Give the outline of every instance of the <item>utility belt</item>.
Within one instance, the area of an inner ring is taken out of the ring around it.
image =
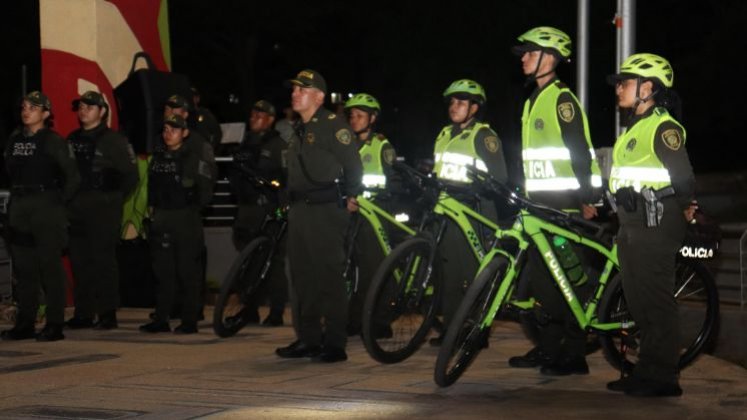
[[[30,196],[45,192],[54,191],[59,191],[60,188],[56,185],[32,184],[28,184],[26,185],[14,185],[10,187],[11,196],[15,197],[19,197]]]
[[[93,172],[90,177],[85,177],[81,183],[80,189],[84,191],[92,191],[111,192],[120,190],[121,186],[121,176],[115,170],[106,168],[101,171]]]
[[[290,191],[289,194],[291,203],[302,201],[308,204],[315,204],[336,203],[341,207],[346,207],[346,198],[342,192],[340,184],[336,184],[335,186],[304,191]]]
[[[616,211],[618,207],[622,207],[627,213],[637,213],[639,201],[644,205],[643,211],[645,216],[647,227],[655,227],[660,225],[664,212],[664,206],[663,199],[675,195],[675,191],[672,186],[668,186],[658,190],[648,187],[643,187],[640,192],[636,192],[632,187],[626,187],[618,189],[614,195],[610,194],[609,190],[607,195],[613,210]]]

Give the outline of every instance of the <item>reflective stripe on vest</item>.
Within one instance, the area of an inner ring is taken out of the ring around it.
[[[571,165],[570,152],[564,144],[556,109],[558,97],[563,93],[569,93],[575,100],[575,95],[567,88],[558,87],[559,82],[555,82],[542,90],[530,108],[530,101],[525,102],[522,118],[522,156],[527,192],[575,190],[581,188]],[[584,132],[591,156],[591,186],[600,188],[602,184],[601,173],[591,144],[587,118],[582,109],[575,110],[583,120]]]
[[[365,188],[384,188],[386,185],[386,176],[384,175],[382,159],[382,151],[384,146],[389,144],[388,140],[379,138],[377,134],[371,133],[370,137],[372,141],[364,144],[359,150],[363,168],[363,173],[362,182]]]
[[[451,137],[452,126],[450,125],[443,128],[436,141],[434,153],[434,171],[438,178],[446,180],[464,183],[471,183],[472,181],[467,175],[467,165],[472,165],[483,171],[487,171],[487,166],[478,156],[474,146],[475,137],[482,128],[489,128],[488,124],[477,122],[467,128],[455,137]]]
[[[580,185],[576,177],[561,177],[554,171],[558,164],[554,162],[566,161],[570,162],[571,158],[569,149],[562,147],[546,147],[522,150],[522,155],[526,178],[526,191],[552,191],[575,190],[579,189]],[[602,177],[598,174],[592,173],[591,180],[592,187],[602,187]],[[588,150],[594,162],[595,160],[595,153],[593,149]]]
[[[671,122],[677,125],[685,133],[684,128],[675,120],[669,114],[664,108],[656,108],[651,115],[638,122],[629,130],[618,138],[613,149],[613,159],[609,183],[610,191],[614,193],[621,188],[631,186],[638,192],[642,187],[647,186],[658,190],[671,185],[671,179],[668,171],[655,153],[654,146],[655,138],[658,127],[665,122]]]

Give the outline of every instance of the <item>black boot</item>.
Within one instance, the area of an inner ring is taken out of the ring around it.
[[[533,368],[549,364],[553,362],[552,356],[546,353],[538,347],[535,347],[522,356],[515,356],[510,358],[508,362],[511,367],[520,368]]]
[[[118,328],[118,323],[116,315],[116,311],[112,310],[99,315],[98,320],[94,326],[94,330],[109,330]]]
[[[65,324],[68,328],[73,329],[81,329],[90,328],[94,327],[94,322],[93,318],[81,317],[76,315],[69,319]]]
[[[3,340],[17,340],[32,339],[36,337],[35,329],[33,325],[27,326],[21,326],[17,325],[10,329],[5,330],[0,333],[0,338]]]
[[[61,340],[65,338],[62,332],[63,328],[63,324],[47,323],[41,331],[36,336],[36,341],[43,342],[48,342]]]

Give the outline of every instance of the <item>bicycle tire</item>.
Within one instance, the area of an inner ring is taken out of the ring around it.
[[[265,278],[261,274],[261,270],[268,261],[269,252],[272,246],[272,241],[269,237],[261,236],[251,241],[234,260],[221,285],[220,291],[213,311],[213,329],[216,335],[223,338],[231,337],[244,327],[249,321],[246,316],[247,305],[257,298],[256,294],[261,288]]]
[[[436,246],[433,240],[425,235],[406,240],[396,247],[382,262],[374,275],[364,301],[362,325],[361,333],[366,350],[373,359],[382,363],[397,363],[409,357],[421,347],[435,317],[436,307],[440,293],[437,278],[440,273],[439,260],[436,256]],[[403,282],[398,279],[411,278],[410,282]],[[429,288],[433,293],[428,293]]]
[[[675,292],[679,310],[681,353],[678,365],[681,370],[689,365],[704,351],[708,350],[715,340],[719,326],[719,304],[718,291],[712,275],[701,261],[679,260],[676,265]],[[610,280],[599,307],[600,322],[632,321],[623,293],[621,276],[618,274]],[[611,332],[600,336],[600,340],[606,359],[616,368],[631,372],[635,365],[636,350],[629,351],[624,360],[620,347],[620,334]],[[638,331],[632,328],[627,333],[637,340]]]
[[[477,276],[467,291],[446,331],[446,335],[444,339],[437,358],[434,370],[434,380],[439,386],[444,387],[450,386],[464,373],[487,343],[491,327],[484,328],[482,324],[485,317],[494,300],[504,275],[510,264],[507,258],[499,255],[494,258]],[[495,279],[500,276],[500,280]]]

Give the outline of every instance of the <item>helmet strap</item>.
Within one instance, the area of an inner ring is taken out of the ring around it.
[[[556,68],[558,64],[558,60],[555,61],[551,69],[547,72],[543,74],[539,75],[538,74],[542,61],[545,56],[545,51],[542,49],[540,49],[541,53],[537,62],[536,68],[531,75],[527,77],[525,82],[525,86],[529,86],[531,84],[535,83],[537,80],[542,78],[555,72]]]
[[[641,86],[644,81],[640,76],[636,80],[636,96],[634,105],[631,109],[631,113],[630,117],[634,116],[637,109],[640,105],[648,101],[655,96],[658,92],[658,90],[652,90],[651,94],[650,94],[644,98],[640,98],[640,92]]]

